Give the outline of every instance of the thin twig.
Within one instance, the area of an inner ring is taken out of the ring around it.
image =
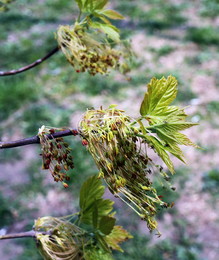
[[[38,136],[37,135],[32,137],[19,140],[6,142],[0,142],[0,149],[6,149],[11,148],[28,145],[31,144],[39,144],[40,142],[40,140]],[[65,130],[57,132],[56,132],[53,134],[51,134],[47,135],[49,139],[55,138],[68,136],[73,135],[75,136],[79,134],[77,129],[70,129],[69,130]]]
[[[37,232],[33,230],[25,232],[17,233],[8,234],[0,236],[0,240],[12,239],[21,238],[30,237],[34,238],[39,234],[47,235],[51,235],[51,232]]]
[[[59,51],[59,47],[57,46],[45,56],[43,58],[39,59],[32,63],[28,65],[23,67],[16,70],[4,71],[0,71],[0,77],[3,76],[8,76],[18,74],[28,70],[39,65],[40,64],[44,61],[51,57],[53,55],[57,52]]]

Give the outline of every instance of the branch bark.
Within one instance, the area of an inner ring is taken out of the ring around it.
[[[34,238],[39,234],[47,235],[51,235],[51,233],[47,232],[37,232],[33,230],[25,232],[17,233],[8,234],[0,236],[0,240],[12,239],[21,238],[31,237]]]
[[[4,149],[13,148],[17,147],[22,146],[33,144],[39,144],[40,142],[40,140],[38,136],[37,135],[32,137],[19,140],[6,142],[0,142],[0,149]],[[47,135],[49,139],[55,138],[68,136],[72,135],[74,136],[79,135],[79,133],[77,129],[68,129],[70,130],[65,130],[57,132],[56,132],[53,134],[51,134]]]
[[[32,63],[28,65],[23,67],[16,70],[4,71],[0,71],[0,77],[3,76],[8,76],[18,74],[33,68],[37,66],[49,58],[57,52],[59,51],[59,47],[57,46],[45,56],[43,58],[39,59]]]

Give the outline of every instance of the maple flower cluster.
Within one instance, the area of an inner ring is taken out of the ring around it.
[[[198,124],[186,121],[187,115],[183,109],[176,106],[170,105],[177,95],[177,81],[175,77],[169,76],[168,78],[152,79],[149,84],[140,108],[140,118],[133,119],[125,114],[124,111],[117,109],[115,105],[111,105],[108,109],[88,110],[84,115],[80,123],[79,131],[82,137],[87,141],[88,149],[93,157],[100,171],[100,176],[104,178],[111,192],[119,197],[131,207],[141,218],[145,220],[150,231],[157,229],[157,224],[155,217],[158,211],[162,207],[172,207],[174,203],[167,203],[162,200],[162,195],[158,195],[156,189],[153,185],[155,176],[163,187],[174,189],[169,182],[170,178],[169,173],[164,172],[162,167],[156,164],[149,158],[147,147],[154,151],[166,165],[171,173],[174,174],[174,166],[168,154],[171,154],[183,162],[185,162],[183,152],[178,145],[183,145],[197,147],[186,135],[179,132]],[[153,183],[151,173],[156,173],[153,177]]]
[[[89,110],[85,113],[81,122],[80,123],[80,134],[88,141],[88,149],[93,157],[100,171],[100,177],[104,178],[110,190],[114,195],[119,197],[129,205],[144,220],[146,220],[148,228],[152,231],[157,228],[157,223],[154,218],[159,207],[168,205],[160,199],[155,188],[153,188],[150,178],[152,171],[150,168],[152,161],[147,155],[145,148],[145,144],[137,137],[138,129],[130,126],[131,118],[124,113],[124,111],[111,107],[107,109]]]
[[[42,126],[39,130],[38,135],[40,140],[42,153],[41,154],[43,161],[43,169],[49,169],[54,179],[54,181],[58,182],[62,182],[64,187],[67,188],[68,184],[64,181],[67,181],[71,178],[66,174],[69,170],[74,168],[73,158],[70,153],[71,153],[71,149],[69,147],[69,143],[65,142],[63,138],[53,138],[52,136],[56,131],[60,131],[64,129],[47,128],[49,127]],[[50,139],[48,136],[49,134],[51,137]]]
[[[115,225],[116,219],[114,216],[113,207],[113,201],[103,198],[105,188],[97,175],[95,175],[88,178],[83,184],[80,191],[79,207],[80,211],[71,215],[58,218],[50,216],[39,218],[35,221],[33,229],[35,231],[37,247],[44,259],[49,260],[82,260],[113,259],[111,255],[113,249],[122,252],[124,252],[120,246],[121,243],[132,237],[127,231],[120,226]]]
[[[85,238],[83,237],[84,231],[77,226],[67,220],[59,218],[51,217],[43,217],[35,220],[34,230],[38,233],[36,237],[38,248],[43,257],[48,260],[60,259],[76,259],[80,260],[84,259],[82,250]]]
[[[76,23],[74,26],[65,25],[58,28],[57,35],[57,39],[58,43],[61,48],[67,59],[76,70],[78,72],[83,72],[88,71],[92,76],[98,73],[103,74],[107,73],[109,68],[115,68],[118,64],[120,56],[119,50],[112,49],[109,43],[102,41],[98,41],[98,34],[94,32],[90,33],[86,32],[84,28],[80,25]]]

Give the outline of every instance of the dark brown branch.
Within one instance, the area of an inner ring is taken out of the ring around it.
[[[39,144],[40,142],[40,140],[38,136],[34,136],[32,137],[23,139],[14,141],[4,142],[0,142],[0,149],[14,148],[15,147],[23,146],[31,144]],[[79,134],[78,131],[79,130],[73,129],[65,130],[57,132],[56,132],[53,134],[51,134],[47,135],[49,139],[55,138],[68,136],[73,135],[75,136]]]
[[[47,232],[37,232],[33,230],[25,232],[17,233],[8,234],[0,236],[0,240],[10,239],[23,238],[30,237],[34,238],[39,234],[47,235],[51,235],[51,233]]]
[[[58,46],[56,47],[45,56],[43,58],[39,59],[32,63],[28,65],[23,67],[16,70],[5,71],[4,73],[4,71],[0,71],[0,76],[8,76],[18,74],[28,70],[39,65],[40,64],[44,61],[51,57],[53,55],[57,52],[59,51],[59,47]]]

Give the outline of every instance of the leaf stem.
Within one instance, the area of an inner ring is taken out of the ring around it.
[[[81,8],[77,19],[78,23],[80,23],[82,13]]]

